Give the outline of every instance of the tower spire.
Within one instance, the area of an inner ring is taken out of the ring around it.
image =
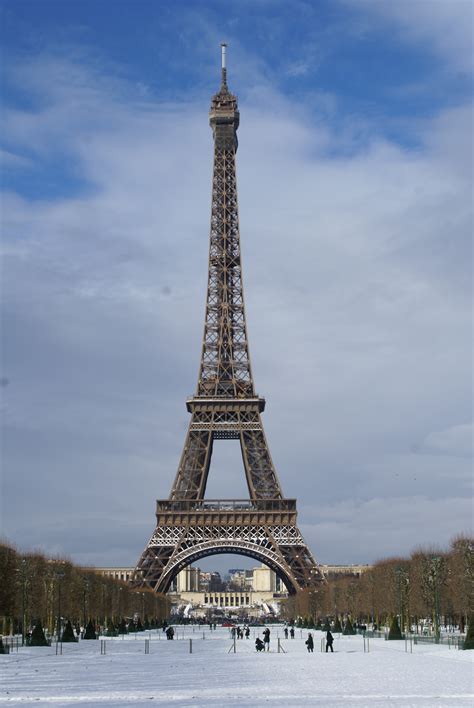
[[[228,91],[227,82],[227,78],[226,57],[226,51],[227,45],[225,42],[221,42],[221,91]]]

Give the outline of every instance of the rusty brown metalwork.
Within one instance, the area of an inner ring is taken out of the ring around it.
[[[208,283],[202,353],[196,393],[186,403],[191,418],[181,458],[169,499],[157,501],[157,526],[137,565],[134,576],[135,582],[151,586],[158,592],[165,592],[178,571],[199,558],[217,553],[238,553],[256,558],[275,570],[291,593],[322,581],[323,576],[297,527],[296,501],[284,498],[270,454],[261,418],[266,401],[255,393],[249,353],[243,291],[236,175],[237,130],[240,118],[236,96],[228,91],[224,44],[220,91],[213,96],[209,115],[214,141],[214,154]],[[205,493],[214,439],[239,439],[249,494],[249,500],[205,500]]]

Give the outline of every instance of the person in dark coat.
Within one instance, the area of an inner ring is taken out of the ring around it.
[[[294,639],[295,636],[295,632],[294,627],[291,627],[290,630],[290,638],[293,639]]]
[[[288,627],[285,627],[284,629],[284,633],[285,639],[288,639]]]
[[[248,639],[250,636],[250,628],[247,626],[245,630],[245,637]]]
[[[257,636],[255,643],[255,645],[257,652],[263,651],[265,647],[264,642],[258,637]]]
[[[266,647],[267,651],[269,651],[270,639],[270,631],[268,627],[264,630],[263,634],[264,640],[263,640]]]
[[[334,639],[332,634],[331,633],[329,629],[326,634],[326,653],[330,647],[331,652],[333,652],[333,643]]]
[[[172,626],[171,625],[167,628],[166,633],[167,640],[173,640],[174,638],[174,630]]]
[[[307,640],[305,642],[308,652],[313,652],[314,648],[314,644],[313,637],[311,633],[309,633],[308,636]]]

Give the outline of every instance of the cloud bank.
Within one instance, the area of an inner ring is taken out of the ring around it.
[[[331,102],[316,108],[313,101],[297,104],[259,73],[242,94],[238,179],[247,315],[256,389],[268,400],[263,422],[285,495],[298,498],[300,527],[321,562],[369,562],[388,553],[405,553],[421,542],[442,543],[471,525],[472,422],[470,388],[470,239],[472,222],[470,173],[471,107],[465,104],[448,107],[411,125],[414,148],[371,130],[357,131],[352,115],[331,119]],[[160,101],[94,63],[43,56],[40,60],[17,62],[8,75],[30,97],[31,106],[8,106],[4,119],[6,165],[14,186],[3,194],[3,301],[4,420],[2,532],[21,545],[69,554],[80,563],[133,564],[154,528],[154,498],[167,497],[178,464],[188,420],[183,400],[195,389],[204,313],[210,204],[212,140],[207,122],[208,94]],[[240,497],[245,491],[238,449],[216,449],[207,496]]]

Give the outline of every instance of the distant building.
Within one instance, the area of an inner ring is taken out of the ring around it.
[[[176,582],[176,590],[178,593],[183,592],[196,592],[200,590],[200,569],[192,566],[187,566],[177,575]]]
[[[322,564],[320,567],[326,577],[335,577],[343,575],[350,576],[355,576],[359,577],[365,572],[374,566],[367,564],[334,565],[328,565]]]
[[[277,579],[276,573],[266,566],[262,565],[262,566],[251,569],[253,570],[252,588],[254,591],[273,592],[277,592]]]
[[[236,568],[228,570],[229,581],[225,584],[218,572],[205,572],[194,566],[187,566],[174,579],[169,591],[173,604],[185,602],[204,609],[229,609],[266,607],[270,611],[272,603],[287,596],[286,588],[276,573],[265,565],[260,565],[249,570]],[[322,564],[321,569],[326,577],[354,576],[359,577],[373,566],[366,564],[334,565]],[[126,582],[131,580],[134,569],[129,567],[110,568],[100,567],[94,569],[102,575]]]
[[[224,584],[222,580],[219,572],[206,572],[200,571],[199,576],[199,590],[216,591],[222,590]]]
[[[240,590],[248,590],[252,589],[253,574],[253,570],[241,569],[229,569],[228,573],[229,577],[229,585],[231,589]]]
[[[135,568],[125,567],[95,567],[90,569],[104,576],[123,581],[127,582],[131,580]]]

